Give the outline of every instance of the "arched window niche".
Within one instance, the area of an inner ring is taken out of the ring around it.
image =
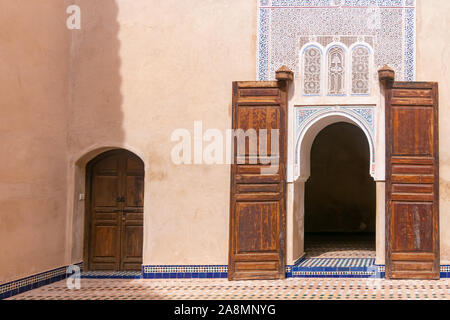
[[[327,53],[328,71],[328,95],[336,95],[341,96],[346,94],[346,53],[345,49],[341,46],[337,45],[332,45],[334,46],[330,47]]]
[[[321,95],[322,91],[322,60],[323,58],[322,49],[316,45],[308,45],[303,51],[302,57],[302,61],[303,69],[302,67],[303,83],[303,95],[310,96],[317,96]]]
[[[370,91],[371,57],[371,51],[369,47],[365,45],[361,44],[357,44],[352,48],[351,53],[352,54],[351,59],[352,66],[351,69],[352,73],[351,86],[351,91],[352,95],[369,95]]]

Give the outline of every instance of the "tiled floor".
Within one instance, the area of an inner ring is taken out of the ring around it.
[[[324,233],[320,234],[311,234],[307,233],[305,236],[305,248],[306,256],[312,258],[375,258],[376,252],[374,235],[370,234],[365,235],[363,234],[328,234]]]
[[[51,300],[70,299],[86,299],[163,300],[176,300],[180,299],[193,300],[237,299],[264,300],[329,300],[389,300],[400,299],[425,300],[450,299],[450,279],[442,279],[438,281],[389,281],[384,279],[344,278],[289,278],[285,280],[263,281],[241,281],[231,282],[225,279],[94,279],[86,277],[99,275],[92,273],[84,273],[81,282],[81,289],[68,289],[65,280],[20,294],[9,298],[14,300],[23,299],[42,299]],[[353,260],[372,260],[375,256],[375,243],[373,236],[357,235],[348,236],[324,235],[316,235],[306,234],[305,249],[308,258],[362,258]],[[313,260],[319,263],[322,259]]]
[[[265,300],[290,300],[326,300],[330,299],[353,300],[407,299],[418,300],[425,300],[450,299],[450,279],[442,279],[438,281],[390,281],[378,279],[346,279],[290,278],[285,280],[261,281],[243,281],[231,282],[225,279],[178,279],[174,280],[130,279],[81,279],[81,289],[68,289],[64,280],[11,297],[10,300],[26,299],[65,300],[84,299],[161,300],[181,299],[192,300],[238,299]]]

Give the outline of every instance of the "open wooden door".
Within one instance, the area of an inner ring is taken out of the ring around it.
[[[439,243],[439,210],[438,129],[438,88],[437,83],[420,82],[389,82],[386,86],[386,230],[387,234],[386,259],[386,277],[390,279],[439,279],[440,274]]]
[[[233,163],[231,169],[230,230],[228,280],[269,279],[276,279],[285,278],[286,194],[286,149],[287,95],[288,81],[292,79],[292,73],[288,68],[283,67],[276,72],[278,81],[262,82],[233,82],[233,105],[232,126],[235,133],[240,129],[250,137],[253,128],[258,140],[253,149],[248,138],[241,144],[234,138],[234,146]],[[270,159],[271,164],[266,163]],[[272,164],[272,170],[268,169]]]

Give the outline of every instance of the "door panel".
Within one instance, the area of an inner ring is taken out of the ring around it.
[[[386,98],[386,212],[387,216],[386,229],[387,234],[386,277],[394,279],[439,279],[439,218],[438,131],[438,90],[436,83],[395,82],[387,87]]]
[[[136,155],[124,150],[114,150],[101,155],[92,161],[89,166],[91,186],[90,203],[90,212],[88,219],[90,233],[87,245],[88,249],[87,264],[89,270],[140,270],[142,262],[143,234],[143,208],[144,186],[144,167],[142,162]]]
[[[237,227],[238,225],[236,251],[238,254],[253,253],[262,253],[264,252],[277,253],[279,244],[277,235],[279,234],[278,226],[279,227],[279,202],[268,202],[264,203],[243,201],[237,203],[236,208]]]
[[[415,252],[426,252],[432,250],[432,233],[427,232],[428,230],[432,230],[433,214],[433,205],[429,203],[410,203],[393,201],[392,210],[392,232],[396,235],[392,244],[392,248],[393,252],[400,252],[404,253]]]
[[[260,279],[277,279],[285,277],[285,201],[286,175],[285,171],[286,141],[286,107],[287,101],[286,86],[280,86],[280,82],[233,82],[233,127],[234,131],[241,129],[246,138],[244,143],[238,143],[234,139],[234,155],[231,173],[230,239],[229,268],[229,280]],[[276,165],[269,171],[270,165],[269,160]],[[276,128],[277,132],[273,133],[272,129]],[[252,142],[249,137],[255,138]]]
[[[119,194],[118,186],[119,184],[119,180],[117,175],[113,176],[101,176],[100,174],[94,177],[95,180],[94,183],[96,187],[96,193],[94,199],[96,208],[105,207],[117,207],[117,198]]]
[[[99,259],[96,261],[107,262],[105,258],[116,258],[117,244],[119,239],[117,236],[117,229],[116,225],[96,225],[94,231],[94,237],[93,241],[94,247],[94,257]]]
[[[134,207],[141,208],[143,207],[144,195],[143,191],[144,191],[144,176],[127,176],[126,179],[126,207]]]
[[[121,260],[121,270],[137,270],[141,268],[142,262],[143,234],[143,214],[144,192],[144,164],[137,157],[129,157],[126,162],[126,166],[124,174],[124,193],[126,194],[122,219],[122,237]]]

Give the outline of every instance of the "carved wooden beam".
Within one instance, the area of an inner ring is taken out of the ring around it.
[[[385,86],[391,84],[395,81],[395,71],[391,68],[389,66],[385,65],[380,69],[378,71],[379,81]]]
[[[283,65],[283,66],[279,68],[276,72],[276,79],[279,81],[292,81],[293,79],[293,73],[287,66]]]

